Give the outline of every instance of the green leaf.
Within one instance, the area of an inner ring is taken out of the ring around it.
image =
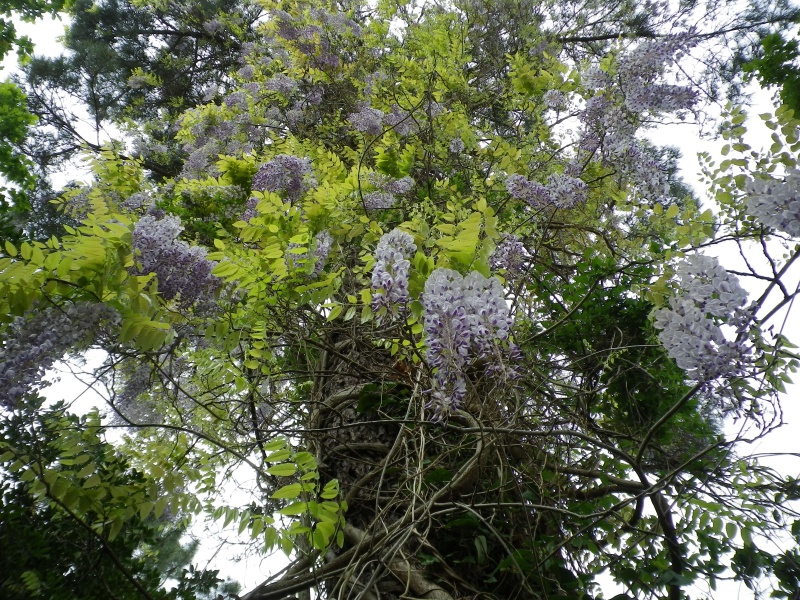
[[[267,469],[267,473],[272,475],[285,477],[290,476],[295,474],[297,470],[297,466],[293,463],[285,463],[272,466]]]
[[[726,533],[728,538],[731,539],[735,538],[738,530],[736,523],[728,522],[726,525]]]
[[[666,214],[666,218],[674,218],[678,215],[680,211],[680,207],[676,204],[673,204],[668,207]]]
[[[284,507],[278,510],[279,513],[288,516],[293,516],[297,515],[302,514],[308,511],[308,502],[295,502]]]
[[[113,519],[108,535],[108,540],[113,541],[117,536],[120,532],[124,523],[122,517],[117,517]]]
[[[138,508],[139,512],[139,517],[143,522],[154,508],[154,503],[147,501],[140,503]]]
[[[292,456],[292,452],[288,449],[275,450],[277,451],[268,454],[265,458],[265,462],[274,463],[283,461]],[[284,441],[275,447],[281,447],[285,446]]]
[[[252,524],[251,534],[251,538],[254,539],[258,537],[263,530],[265,525],[264,521],[260,518],[255,518]]]
[[[300,494],[302,490],[301,484],[297,483],[293,484],[287,485],[280,488],[270,496],[273,499],[293,499],[297,498]]]
[[[321,522],[316,524],[312,537],[312,541],[316,549],[320,550],[324,550],[329,546],[336,531],[336,526],[333,524],[325,522]]]
[[[167,506],[169,498],[165,496],[161,496],[155,503],[154,508],[154,514],[155,518],[159,519],[163,514]]]
[[[339,481],[334,479],[328,482],[324,487],[320,495],[321,499],[329,500],[333,499],[337,497],[339,493]]]

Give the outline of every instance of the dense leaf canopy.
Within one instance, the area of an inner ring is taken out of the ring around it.
[[[790,8],[772,2],[732,14],[725,3],[489,2],[263,2],[76,3],[65,58],[30,61],[23,84],[39,124],[27,140],[43,152],[29,154],[43,172],[82,144],[74,120],[57,99],[82,101],[98,130],[113,123],[123,131],[114,143],[83,145],[93,177],[59,195],[59,232],[37,225],[6,241],[0,259],[0,404],[5,418],[32,433],[42,428],[44,375],[62,357],[101,347],[107,359],[89,376],[106,400],[106,417],[71,418],[60,404],[46,418],[70,422],[74,435],[50,430],[45,461],[28,434],[0,441],[0,460],[17,504],[38,506],[37,518],[52,528],[79,527],[110,557],[108,580],[136,598],[165,597],[158,574],[137,563],[136,539],[155,557],[152,538],[164,513],[229,525],[255,554],[281,548],[293,561],[288,569],[243,595],[242,599],[325,598],[609,598],[611,578],[627,598],[684,598],[691,585],[733,577],[756,589],[768,575],[778,597],[790,598],[800,580],[797,551],[766,552],[764,540],[797,535],[799,482],[773,470],[748,453],[748,444],[782,425],[779,395],[798,361],[777,317],[791,305],[800,230],[799,122],[787,106],[762,117],[774,135],[771,149],[755,152],[746,144],[745,113],[730,105],[720,121],[724,160],[703,159],[713,209],[702,207],[675,173],[675,152],[642,141],[641,131],[654,122],[700,119],[721,78],[697,78],[704,65],[718,66],[731,35],[741,49],[796,15]],[[211,590],[214,575],[190,572],[174,595]],[[34,587],[46,579],[32,568],[8,585]],[[743,267],[719,264],[719,253],[741,255]],[[111,428],[125,433],[113,446],[102,438]]]

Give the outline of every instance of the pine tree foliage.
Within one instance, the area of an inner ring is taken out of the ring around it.
[[[776,597],[790,598],[800,573],[792,551],[774,557],[763,544],[775,535],[796,533],[798,482],[761,464],[746,445],[781,425],[780,395],[798,359],[775,319],[797,294],[787,283],[796,259],[798,125],[789,108],[763,117],[776,134],[769,152],[755,152],[745,143],[744,113],[731,107],[722,124],[724,161],[705,157],[707,183],[719,210],[703,209],[674,176],[674,156],[642,141],[641,130],[653,121],[693,116],[706,96],[680,68],[690,60],[708,60],[706,37],[693,28],[700,6],[653,4],[640,9],[604,3],[459,2],[281,3],[265,0],[252,7],[246,27],[229,12],[196,17],[189,4],[134,6],[135,24],[177,14],[199,26],[164,38],[192,44],[224,34],[235,62],[207,62],[191,86],[215,76],[220,84],[196,96],[166,79],[161,46],[150,40],[160,62],[126,74],[128,85],[98,76],[98,120],[112,115],[114,93],[126,98],[130,130],[148,149],[99,148],[92,157],[93,180],[64,194],[57,203],[75,224],[42,241],[6,240],[0,260],[2,402],[6,415],[33,418],[45,368],[61,358],[99,346],[108,356],[92,377],[107,399],[107,425],[127,431],[116,449],[136,473],[136,486],[124,488],[89,457],[98,442],[78,435],[71,442],[69,475],[44,468],[15,440],[0,442],[0,461],[49,509],[79,520],[107,544],[166,511],[232,526],[255,553],[280,548],[292,559],[289,569],[244,594],[242,599],[324,598],[605,598],[603,573],[626,591],[616,598],[684,598],[690,586],[732,576],[758,588],[762,574],[773,577]],[[154,130],[168,122],[173,170],[150,178]],[[739,249],[747,267],[725,269],[709,252],[714,247]],[[158,596],[151,580],[129,570],[127,579],[145,598]],[[240,481],[251,482],[245,498],[228,493]],[[761,291],[747,296],[746,280],[760,284]],[[786,247],[779,258],[768,240]]]

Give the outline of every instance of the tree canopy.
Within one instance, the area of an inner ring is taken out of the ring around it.
[[[166,514],[230,525],[255,554],[281,548],[292,560],[287,570],[240,596],[244,600],[295,598],[461,598],[685,598],[693,586],[734,578],[757,590],[768,577],[775,597],[791,598],[799,584],[797,482],[759,461],[748,445],[782,425],[780,394],[799,363],[779,318],[794,302],[800,219],[799,122],[787,105],[761,117],[774,134],[769,150],[749,148],[743,110],[730,104],[719,123],[723,158],[704,156],[704,172],[713,206],[701,205],[675,173],[675,151],[647,144],[640,133],[655,121],[700,119],[723,79],[699,78],[704,64],[718,66],[730,36],[740,49],[791,22],[797,11],[775,2],[730,15],[724,3],[511,2],[261,2],[76,2],[62,59],[33,59],[20,83],[39,122],[18,149],[45,175],[55,159],[82,148],[93,175],[56,196],[56,222],[6,239],[0,259],[0,404],[11,434],[0,443],[5,511],[25,510],[53,535],[44,566],[61,571],[77,559],[57,540],[77,529],[103,560],[92,577],[128,598],[194,597],[219,583],[213,574],[189,571],[171,592],[147,562]],[[46,371],[58,361],[93,347],[105,350],[106,360],[90,377],[106,401],[104,419],[41,406]],[[87,144],[62,98],[83,102],[96,128],[119,126],[119,140]],[[35,592],[51,574],[27,569],[14,584]],[[776,555],[764,545],[782,534],[795,545]],[[719,253],[739,254],[743,267],[719,263]],[[125,433],[112,443],[103,436],[112,429]],[[610,577],[624,592],[603,590]]]

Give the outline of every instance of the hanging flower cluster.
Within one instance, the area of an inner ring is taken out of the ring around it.
[[[748,183],[747,188],[750,196],[746,202],[746,211],[761,223],[766,226],[793,236],[800,236],[800,170],[793,169],[787,173],[783,181],[771,179],[758,178]]]
[[[512,234],[505,234],[502,240],[496,247],[489,259],[490,266],[493,270],[504,269],[511,274],[520,274],[523,270],[525,263],[529,256],[524,246],[517,236]]]
[[[660,83],[666,71],[688,47],[685,39],[665,37],[661,39],[645,41],[624,54],[619,61],[616,82],[598,66],[592,66],[583,73],[581,78],[583,86],[594,93],[587,101],[581,117],[584,127],[578,144],[579,152],[575,162],[579,165],[592,156],[599,155],[604,163],[612,167],[634,182],[637,190],[653,202],[666,200],[669,193],[668,175],[665,169],[655,161],[635,135],[643,112],[664,113],[690,109],[696,102],[696,93],[691,87]]]
[[[362,33],[362,28],[343,13],[330,13],[321,9],[315,9],[310,10],[309,15],[320,22],[324,27],[314,24],[307,24],[295,18],[287,12],[280,10],[271,10],[271,17],[277,22],[278,35],[285,40],[294,42],[295,48],[310,58],[311,65],[319,69],[339,67],[341,61],[340,57],[335,53],[335,49],[331,43],[331,36],[349,36],[360,37]]]
[[[543,96],[543,100],[545,104],[548,108],[555,109],[563,108],[566,104],[566,98],[562,91],[550,89]]]
[[[297,90],[298,86],[297,81],[282,73],[278,73],[266,82],[264,86],[266,90],[274,91],[282,94],[287,97],[292,95]]]
[[[379,188],[379,191],[374,191],[364,194],[363,200],[365,208],[368,210],[388,209],[394,206],[397,200],[396,196],[408,193],[413,187],[415,183],[413,179],[408,176],[398,179],[393,178],[389,176],[373,172],[368,175],[368,179],[372,185]]]
[[[135,274],[156,273],[159,292],[165,300],[177,299],[179,308],[187,308],[193,305],[210,302],[213,294],[219,287],[222,282],[211,273],[216,263],[206,259],[206,250],[177,239],[183,228],[178,217],[171,215],[152,213],[143,217],[136,223],[133,234],[133,247],[136,264]]]
[[[681,294],[670,299],[670,306],[655,310],[655,326],[660,329],[659,338],[669,354],[691,379],[700,382],[707,382],[719,377],[731,377],[742,371],[742,362],[746,350],[741,342],[727,341],[718,323],[741,327],[746,319],[743,307],[747,300],[747,294],[740,286],[736,277],[723,268],[715,258],[697,254],[689,257],[678,269]]]
[[[454,154],[459,154],[463,152],[465,148],[465,144],[463,140],[459,138],[453,138],[449,143],[448,147],[450,152]]]
[[[399,136],[404,137],[417,131],[417,124],[412,117],[410,112],[403,109],[394,103],[391,108],[390,113],[386,114],[383,121],[387,125],[392,127]]]
[[[313,268],[308,276],[312,279],[318,278],[325,266],[332,246],[333,240],[332,236],[326,229],[315,235],[314,248],[311,254],[311,260],[313,264]],[[309,254],[307,251],[298,254],[291,251],[295,248],[301,248],[300,244],[290,243],[287,248],[286,258],[289,268],[302,268],[308,266]]]
[[[416,249],[413,236],[399,229],[394,230],[382,236],[376,248],[375,256],[376,260],[372,273],[372,309],[380,318],[384,312],[396,317],[405,307],[408,300],[408,281],[410,266],[409,258],[415,253]]]
[[[511,196],[524,201],[534,208],[542,208],[548,206],[565,209],[572,208],[586,201],[588,187],[581,179],[564,174],[551,174],[548,178],[547,184],[544,185],[538,182],[530,181],[522,175],[515,174],[508,177],[506,181],[506,188]]]
[[[475,271],[464,277],[454,270],[439,268],[432,273],[426,282],[422,299],[424,310],[424,328],[427,346],[427,359],[430,366],[436,369],[430,405],[434,412],[434,420],[445,419],[450,412],[459,408],[466,394],[466,372],[471,365],[480,360],[486,359],[488,373],[505,371],[509,375],[510,369],[502,363],[500,345],[508,342],[512,321],[500,281],[496,278],[487,278]]]
[[[380,135],[383,130],[383,123],[384,115],[383,111],[369,107],[368,105],[363,105],[358,112],[349,114],[348,120],[355,129],[363,133],[373,136]]]
[[[658,83],[667,68],[676,62],[687,48],[686,39],[665,37],[660,39],[646,40],[626,53],[619,62],[618,73],[622,91],[625,97],[625,106],[634,113],[646,111],[667,112],[690,109],[697,100],[697,92],[689,87]]]
[[[116,311],[102,304],[80,302],[63,307],[50,307],[22,317],[16,317],[3,334],[3,342],[0,348],[0,405],[10,409],[16,407],[23,396],[40,384],[45,372],[69,350],[90,344],[103,324],[118,324],[119,317]]]
[[[363,201],[364,207],[368,210],[383,210],[391,208],[395,205],[397,199],[393,194],[381,191],[375,191],[364,194]]]
[[[370,107],[368,103],[362,102],[359,111],[348,114],[348,120],[353,127],[363,133],[374,136],[381,135],[384,126],[392,128],[397,135],[404,137],[418,131],[419,127],[411,112],[401,108],[396,104],[392,105],[389,113]]]
[[[284,191],[289,201],[296,201],[306,191],[317,184],[314,178],[310,159],[286,155],[278,155],[261,167],[253,178],[252,185],[252,190],[275,192]]]

